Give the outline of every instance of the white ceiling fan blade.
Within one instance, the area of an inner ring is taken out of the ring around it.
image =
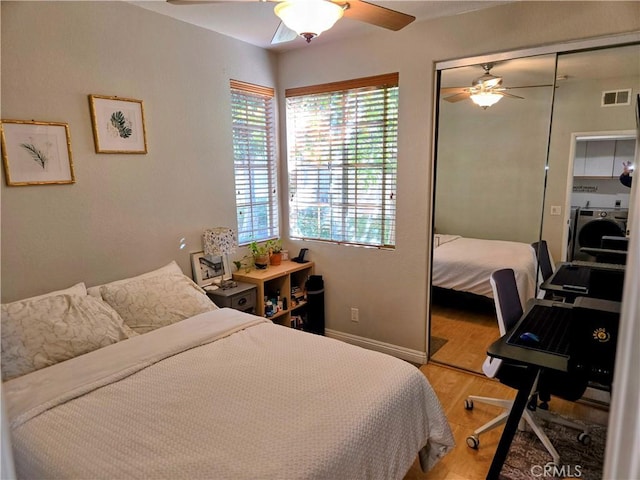
[[[298,36],[296,32],[287,27],[284,22],[280,22],[277,28],[271,41],[271,44],[276,44],[285,43],[294,40]]]

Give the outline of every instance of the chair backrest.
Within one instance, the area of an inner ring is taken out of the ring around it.
[[[514,326],[523,314],[523,310],[513,269],[509,268],[495,271],[490,275],[490,282],[492,287],[499,327],[501,336]]]
[[[544,240],[540,240],[542,241],[532,243],[531,245],[535,252],[536,256],[539,266],[542,277],[542,281],[546,281],[554,272],[553,265],[550,254],[548,248],[547,242]]]

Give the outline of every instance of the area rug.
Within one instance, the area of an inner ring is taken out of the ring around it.
[[[560,455],[561,465],[556,469],[546,465],[551,462],[552,458],[536,435],[532,431],[517,432],[504,465],[500,476],[501,480],[579,478],[583,480],[600,480],[602,476],[606,437],[606,427],[597,425],[589,425],[591,441],[589,445],[584,445],[577,440],[578,432],[573,429],[556,424],[546,423],[543,428]]]
[[[430,349],[429,353],[431,357],[441,348],[448,342],[448,340],[444,338],[434,336],[430,336]]]

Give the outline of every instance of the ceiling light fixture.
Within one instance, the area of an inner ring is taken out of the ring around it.
[[[477,105],[485,109],[495,104],[502,99],[502,95],[501,94],[483,91],[469,95],[471,100]]]
[[[289,0],[278,3],[274,9],[275,13],[284,23],[289,28],[304,38],[308,43],[314,38],[330,28],[343,16],[344,8],[337,4],[327,0]]]

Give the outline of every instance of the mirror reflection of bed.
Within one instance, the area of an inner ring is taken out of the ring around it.
[[[430,360],[480,373],[487,346],[499,336],[488,275],[484,287],[481,280],[487,269],[510,267],[520,271],[521,281],[527,269],[538,271],[536,267],[525,266],[501,255],[509,249],[486,250],[482,241],[508,242],[522,251],[541,238],[546,239],[554,262],[567,260],[569,243],[573,233],[569,230],[572,202],[573,178],[568,174],[577,132],[636,131],[633,107],[601,107],[602,90],[621,88],[623,84],[636,91],[640,85],[637,61],[634,72],[629,73],[628,53],[639,55],[640,46],[636,45],[556,55],[552,53],[508,60],[509,55],[480,57],[439,63],[436,67],[440,75],[440,96],[437,123],[433,226],[434,230],[431,295]],[[493,62],[491,74],[502,78],[504,86],[523,87],[505,90],[523,98],[501,98],[497,104],[484,109],[469,100],[451,101],[446,99],[449,87],[468,86],[483,73],[482,63]],[[532,297],[530,288],[521,282],[521,295]],[[600,186],[603,180],[583,179]],[[634,201],[623,201],[623,208]],[[604,68],[592,69],[594,63]],[[616,180],[613,170],[610,181]]]

